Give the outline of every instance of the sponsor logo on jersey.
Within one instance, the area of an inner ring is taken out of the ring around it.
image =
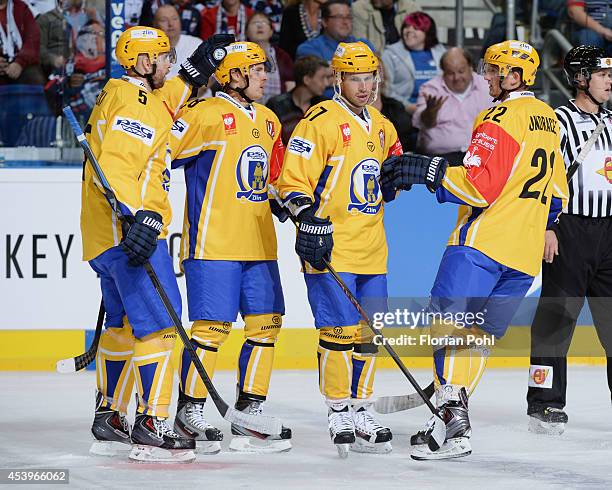
[[[181,140],[186,133],[189,126],[184,120],[179,118],[175,121],[174,122],[172,126],[171,133],[174,137]]]
[[[463,164],[468,170],[473,169],[484,168],[498,143],[497,139],[488,135],[482,131],[474,134],[470,145],[463,160]]]
[[[604,167],[596,171],[596,173],[604,177],[609,184],[612,184],[612,157],[605,157]]]
[[[308,160],[312,155],[313,151],[316,145],[310,141],[297,136],[295,136],[290,139],[288,146],[288,152],[302,157]]]
[[[151,146],[155,137],[155,129],[145,125],[141,122],[137,120],[121,116],[117,116],[111,129],[123,132],[133,137],[138,139],[148,146]]]
[[[552,388],[553,376],[553,370],[551,366],[537,365],[530,365],[528,387],[545,388],[549,389]]]
[[[236,171],[236,178],[240,191],[237,192],[236,197],[241,200],[247,200],[253,202],[261,202],[267,200],[267,185],[269,168],[268,159],[268,155],[262,147],[258,145],[252,145],[244,150],[238,160]]]
[[[164,191],[169,192],[170,188],[171,175],[169,170],[167,167],[162,173],[162,187]]]
[[[372,141],[368,141],[366,145],[369,151],[374,152],[375,150],[375,146],[373,142]]]
[[[224,126],[224,127],[226,134],[235,134],[236,132],[236,124],[235,117],[233,113],[228,113],[222,115]]]
[[[342,137],[343,142],[343,146],[347,146],[350,144],[351,138],[351,133],[350,126],[348,123],[344,123],[340,125],[340,129]]]
[[[273,140],[274,139],[276,134],[275,131],[275,125],[273,121],[266,119],[266,126],[267,132],[270,136]]]
[[[260,137],[260,133],[258,129],[256,128],[255,127],[252,131],[252,135],[254,138],[258,138]]]
[[[360,212],[364,214],[376,214],[382,206],[382,195],[379,182],[380,168],[379,162],[373,158],[369,158],[362,161],[355,166],[351,173],[350,188],[349,192],[350,202],[348,206],[348,211],[355,215]]]
[[[381,146],[381,150],[382,148],[384,151],[385,143],[385,133],[383,129],[380,129],[379,132],[379,138]]]

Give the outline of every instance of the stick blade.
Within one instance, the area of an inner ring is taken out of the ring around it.
[[[74,358],[68,358],[70,359],[65,359],[57,361],[56,368],[57,372],[63,374],[73,373],[77,372]]]
[[[262,434],[275,435],[280,435],[282,430],[282,424],[280,420],[274,417],[262,415],[254,415],[242,412],[228,406],[228,409],[224,416],[224,419],[231,423],[242,426]]]
[[[444,444],[446,437],[446,425],[444,421],[437,415],[432,418],[432,425],[430,428],[430,437],[428,441],[428,446],[431,451],[436,451]]]
[[[376,400],[374,404],[374,408],[377,413],[383,414],[387,414],[412,409],[420,406],[425,403],[422,398],[416,392],[415,394],[390,396],[381,397]]]

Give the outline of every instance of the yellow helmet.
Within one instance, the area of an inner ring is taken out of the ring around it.
[[[215,77],[221,85],[229,84],[231,79],[230,72],[233,69],[239,69],[244,77],[248,76],[249,68],[254,65],[262,63],[266,63],[267,59],[265,52],[259,45],[253,42],[234,42],[225,48],[226,54],[222,61],[215,71]]]
[[[364,73],[377,71],[379,66],[379,60],[365,43],[361,42],[357,42],[347,43],[341,42],[337,47],[331,62],[332,70],[336,73],[346,72],[351,73]]]
[[[119,38],[115,49],[115,53],[118,61],[125,70],[135,67],[137,60],[139,54],[148,54],[152,63],[156,62],[159,54],[173,51],[168,37],[162,30],[152,27],[134,26],[123,32]]]
[[[513,68],[521,68],[523,72],[523,81],[528,87],[535,83],[536,72],[540,62],[539,56],[537,52],[530,44],[515,40],[509,40],[491,46],[486,50],[483,63],[497,66],[501,77],[507,76]]]

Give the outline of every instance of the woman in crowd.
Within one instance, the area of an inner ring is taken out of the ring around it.
[[[423,12],[415,12],[406,16],[401,31],[401,40],[389,46],[383,51],[382,58],[387,71],[387,75],[385,95],[401,101],[409,115],[416,111],[416,101],[421,85],[440,73],[439,62],[441,57],[445,50],[444,46],[438,42],[435,22],[429,15]]]

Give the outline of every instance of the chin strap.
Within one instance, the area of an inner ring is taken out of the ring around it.
[[[152,91],[156,88],[153,80],[153,76],[155,75],[157,67],[156,63],[153,63],[152,66],[153,68],[151,73],[149,74],[143,74],[139,73],[136,69],[136,66],[131,69],[140,77],[146,79]]]
[[[584,90],[584,92],[591,100],[591,101],[599,107],[603,106],[603,102],[598,102],[592,95],[589,90],[589,84],[587,81],[587,86]]]
[[[243,75],[246,81],[246,86],[242,88],[240,87],[233,87],[235,88],[230,87],[230,90],[232,90],[238,93],[247,103],[247,104],[251,104],[255,101],[246,95],[245,90],[249,88],[250,83],[248,75]]]

